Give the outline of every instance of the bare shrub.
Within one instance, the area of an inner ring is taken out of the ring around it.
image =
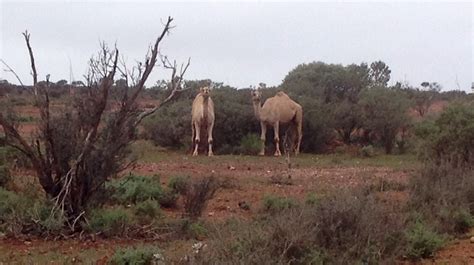
[[[211,176],[209,177],[205,177],[192,181],[189,186],[184,196],[184,206],[186,215],[192,219],[196,219],[200,217],[208,202],[213,196],[220,186],[218,181],[215,177]]]
[[[136,137],[136,127],[146,117],[152,114],[163,105],[171,100],[182,88],[183,76],[189,65],[189,61],[179,69],[175,61],[171,62],[167,57],[159,54],[159,46],[165,36],[169,33],[173,19],[169,17],[161,33],[145,58],[145,62],[129,69],[124,61],[120,61],[118,49],[110,49],[104,44],[98,54],[89,61],[89,69],[86,75],[86,85],[78,90],[76,98],[67,101],[61,110],[54,112],[50,110],[50,84],[48,75],[45,82],[38,82],[38,78],[29,34],[25,31],[24,36],[29,53],[33,77],[32,91],[34,100],[34,105],[38,107],[40,113],[38,134],[30,141],[24,138],[18,131],[18,122],[4,111],[0,112],[0,121],[5,137],[5,143],[17,149],[29,160],[44,191],[55,203],[53,213],[58,211],[66,216],[69,226],[83,215],[93,195],[102,192],[105,181],[122,170],[130,164],[129,155],[129,145]],[[146,81],[160,57],[164,67],[172,72],[170,81],[166,90],[168,96],[153,108],[143,111],[139,109],[136,101],[144,89]],[[119,97],[114,101],[111,97],[115,77],[120,74],[125,81],[125,85]]]

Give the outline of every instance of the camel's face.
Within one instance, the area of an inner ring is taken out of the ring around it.
[[[260,101],[261,96],[261,92],[258,90],[252,90],[251,92],[252,100],[255,101]]]
[[[210,88],[208,87],[202,87],[201,89],[200,87],[200,91],[201,95],[205,98],[208,98],[210,94]]]

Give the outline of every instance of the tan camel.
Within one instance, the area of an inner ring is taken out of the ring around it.
[[[209,149],[208,152],[209,157],[213,155],[212,148],[212,141],[213,143],[212,133],[215,119],[214,110],[214,105],[212,100],[210,96],[210,87],[204,87],[200,88],[200,92],[195,98],[193,102],[192,109],[192,140],[194,149],[193,156],[198,156],[198,147],[200,142],[201,130],[202,129],[207,131]]]
[[[274,156],[281,156],[281,153],[279,145],[279,128],[280,124],[290,124],[295,126],[297,135],[296,139],[295,154],[296,156],[299,152],[302,136],[303,111],[301,106],[290,98],[288,95],[280,91],[273,97],[267,99],[262,107],[260,102],[261,96],[261,92],[259,89],[251,91],[255,115],[260,122],[261,128],[261,134],[262,146],[259,155],[264,155],[267,126],[273,126],[274,132],[274,139],[276,148]]]

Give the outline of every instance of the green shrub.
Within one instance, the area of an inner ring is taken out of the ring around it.
[[[293,200],[295,199],[289,198],[279,197],[271,195],[266,195],[263,199],[263,209],[264,211],[274,213],[279,212],[283,210],[293,208],[297,206],[297,203]]]
[[[107,189],[110,191],[112,200],[116,201],[123,204],[137,203],[143,201],[150,199],[159,200],[162,196],[164,192],[163,191],[160,181],[155,178],[143,176],[131,175],[121,179],[109,181],[106,185]]]
[[[182,195],[185,194],[188,189],[190,178],[189,176],[174,176],[170,178],[168,183],[168,187],[174,191],[174,192]]]
[[[376,155],[374,147],[372,145],[368,145],[363,147],[360,149],[360,155],[363,157],[374,157]]]
[[[179,195],[172,190],[164,190],[158,199],[159,204],[163,207],[166,208],[172,208],[176,207],[176,203]]]
[[[8,232],[17,235],[25,231],[32,234],[59,234],[64,229],[65,218],[58,212],[52,213],[52,204],[42,198],[33,197],[27,194],[18,194],[4,189],[0,187],[0,231]]]
[[[150,221],[160,216],[161,212],[159,203],[155,200],[151,199],[137,203],[134,207],[134,213],[140,220],[145,221]]]
[[[208,231],[204,225],[198,222],[195,222],[185,221],[183,227],[187,236],[194,239],[201,240],[208,236]]]
[[[415,131],[419,139],[423,142],[422,157],[429,162],[437,164],[447,163],[454,167],[474,168],[474,154],[472,151],[474,147],[474,110],[472,106],[464,105],[451,105],[433,122],[427,122],[419,124]]]
[[[452,213],[452,217],[454,224],[454,231],[459,234],[463,234],[469,232],[470,228],[474,227],[474,216],[467,211],[468,210],[462,210],[462,209],[456,211]]]
[[[131,218],[130,218],[128,213],[122,208],[104,209],[100,208],[98,209],[94,209],[91,214],[87,224],[85,226],[86,230],[90,232],[96,233],[101,232],[106,236],[117,236],[122,235],[125,233],[131,222]]]
[[[262,145],[262,141],[260,139],[259,135],[255,134],[248,134],[242,138],[240,144],[240,150],[242,154],[249,155],[256,155],[258,154],[260,150]]]
[[[129,247],[116,250],[115,254],[112,257],[109,263],[112,265],[144,265],[161,264],[157,262],[163,262],[164,259],[159,248],[150,246],[139,246],[135,247]]]
[[[424,223],[420,222],[416,222],[413,227],[406,232],[407,244],[406,254],[410,258],[416,260],[422,258],[427,258],[433,255],[435,251],[439,249],[444,243],[445,239],[441,236],[432,230],[427,227]]]

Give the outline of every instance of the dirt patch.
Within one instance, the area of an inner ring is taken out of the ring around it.
[[[212,175],[234,187],[219,190],[209,204],[205,213],[208,219],[220,220],[235,217],[249,218],[260,209],[263,196],[271,194],[286,197],[291,197],[301,201],[310,193],[322,195],[343,189],[348,189],[371,184],[376,184],[383,180],[400,183],[407,183],[410,171],[396,170],[381,167],[310,167],[291,169],[291,176],[289,180],[286,165],[279,163],[256,164],[247,162],[219,163],[210,165],[204,164],[172,162],[164,162],[160,163],[139,163],[131,172],[142,175],[160,175],[162,184],[166,185],[170,176],[185,175],[193,178]],[[250,210],[242,209],[238,206],[240,202],[245,202],[250,206]]]

